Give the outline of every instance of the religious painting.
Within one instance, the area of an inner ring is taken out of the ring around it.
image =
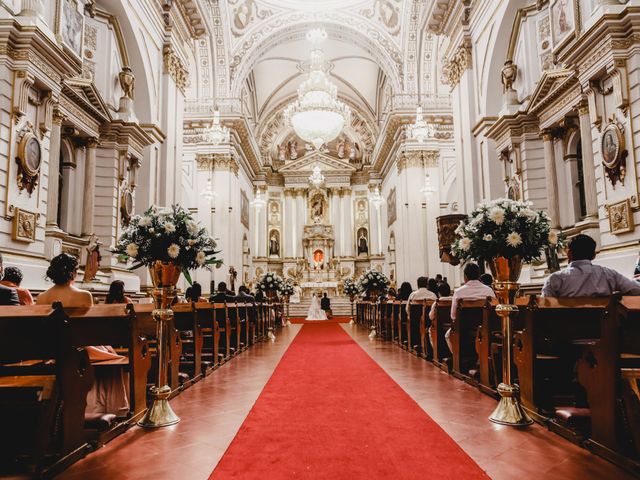
[[[621,129],[616,123],[612,122],[604,129],[601,136],[600,145],[603,166],[605,167],[605,173],[614,187],[619,180],[623,185],[626,174],[626,158],[627,152],[625,149],[624,137]]]
[[[30,242],[28,243],[35,242],[36,238],[36,233],[37,217],[35,213],[29,212],[15,207],[15,212],[12,231],[12,237],[14,241]]]
[[[242,224],[248,229],[249,227],[249,203],[247,195],[245,191],[241,189],[241,200],[240,219]]]
[[[321,224],[325,220],[326,210],[326,200],[323,194],[319,192],[312,197],[309,202],[309,215],[312,223],[317,224]]]
[[[368,222],[368,204],[367,200],[363,199],[356,200],[356,225],[366,225]]]
[[[395,187],[390,190],[387,199],[388,225],[390,226],[397,220],[396,197],[396,189]]]
[[[280,234],[278,230],[274,229],[270,231],[269,238],[269,257],[280,257]]]
[[[628,198],[624,200],[608,206],[610,231],[612,234],[616,235],[633,231],[635,227],[633,219],[630,200]]]
[[[76,0],[63,0],[60,18],[60,33],[65,44],[75,53],[80,57],[82,52],[82,40],[84,16],[79,9],[82,6],[79,6]]]
[[[369,243],[368,232],[366,228],[363,227],[358,229],[357,234],[357,250],[358,256],[367,256],[369,253]]]
[[[313,252],[313,255],[314,269],[323,269],[324,265],[324,253],[322,250],[318,249]]]
[[[575,32],[576,28],[575,7],[574,0],[552,0],[549,7],[550,9],[551,31],[554,48],[560,45]]]
[[[278,201],[273,201],[273,200],[269,202],[268,219],[270,225],[279,225],[281,216],[280,213],[280,205]]]

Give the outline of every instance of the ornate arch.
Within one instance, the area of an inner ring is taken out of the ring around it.
[[[231,97],[239,97],[245,80],[259,59],[270,49],[282,43],[304,39],[307,29],[322,22],[331,38],[343,40],[356,44],[372,55],[389,78],[395,91],[401,91],[404,83],[403,63],[404,64],[403,54],[388,33],[363,17],[343,12],[331,11],[313,14],[299,11],[276,16],[263,23],[257,25],[247,32],[232,54],[230,65]]]

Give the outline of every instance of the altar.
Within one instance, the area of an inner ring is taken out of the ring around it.
[[[314,292],[320,294],[326,292],[330,297],[339,295],[339,289],[338,291],[339,283],[336,281],[325,281],[323,282],[302,282],[300,286],[301,286],[303,293],[303,298],[311,297]]]

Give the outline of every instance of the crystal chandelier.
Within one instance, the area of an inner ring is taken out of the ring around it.
[[[309,182],[315,186],[317,188],[318,188],[323,184],[325,180],[325,176],[322,174],[320,166],[316,164],[313,169],[313,171],[309,178]]]
[[[433,125],[426,122],[424,118],[422,107],[417,107],[416,114],[416,119],[415,123],[409,126],[408,129],[409,138],[415,140],[416,140],[420,143],[424,143],[429,138],[433,138],[435,134],[435,129]]]
[[[266,201],[263,197],[262,199],[261,191],[259,190],[258,189],[255,197],[251,204],[258,212],[264,207],[266,206]]]
[[[371,202],[378,211],[384,202],[384,198],[381,194],[378,186],[376,186],[373,193],[371,194],[370,195],[370,200]]]
[[[220,112],[216,109],[213,115],[213,124],[212,128],[207,131],[207,140],[214,145],[218,145],[222,143],[228,143],[230,140],[230,133],[228,128],[221,125],[220,120]]]
[[[311,143],[319,150],[325,144],[336,138],[345,126],[350,122],[351,110],[347,105],[337,99],[337,87],[328,77],[324,53],[319,47],[320,43],[328,37],[325,29],[312,29],[307,33],[306,38],[313,46],[310,57],[309,74],[307,79],[301,83],[298,89],[298,99],[288,106],[284,113],[286,122],[290,125],[301,139]]]
[[[434,191],[434,190],[431,184],[430,175],[427,173],[425,176],[425,181],[424,185],[421,189],[421,191],[426,197],[430,197]]]

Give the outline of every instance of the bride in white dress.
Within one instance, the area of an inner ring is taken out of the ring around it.
[[[315,293],[314,293],[311,300],[311,303],[306,320],[327,320],[327,317],[325,311],[321,309],[319,300]]]

